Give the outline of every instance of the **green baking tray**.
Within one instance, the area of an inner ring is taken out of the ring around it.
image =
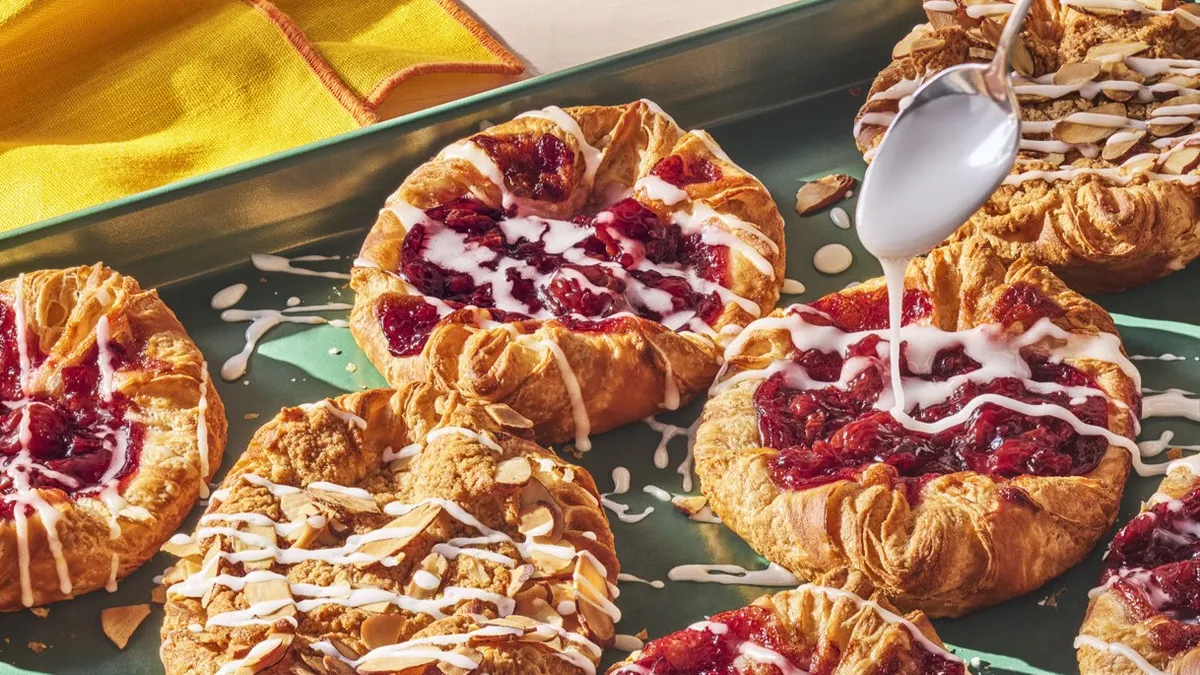
[[[864,167],[851,139],[852,120],[871,77],[888,61],[891,45],[922,17],[917,0],[809,0],[571,70],[532,79],[301,148],[31,226],[0,237],[0,275],[101,260],[159,289],[206,354],[211,372],[242,347],[245,324],[223,323],[208,302],[216,291],[239,281],[251,287],[238,308],[281,310],[292,295],[309,304],[353,301],[341,280],[258,272],[248,262],[250,251],[335,255],[341,259],[306,264],[315,269],[345,272],[385,196],[415,167],[444,144],[475,131],[480,124],[551,104],[617,103],[643,97],[655,99],[685,127],[706,127],[735,160],[763,180],[776,199],[787,223],[788,276],[806,284],[807,294],[783,298],[789,302],[807,301],[879,273],[877,263],[860,249],[854,231],[838,229],[824,212],[801,219],[791,207],[800,182],[835,171],[861,176]],[[662,635],[718,611],[740,606],[771,588],[666,581],[671,567],[693,563],[726,563],[759,570],[767,564],[726,527],[692,521],[641,490],[651,484],[677,494],[683,492],[677,468],[686,458],[684,438],[671,440],[669,467],[657,469],[652,458],[661,436],[640,422],[595,438],[595,449],[577,461],[592,472],[602,490],[612,490],[611,471],[619,465],[631,470],[633,490],[617,498],[637,512],[653,506],[654,512],[637,525],[612,520],[624,572],[667,583],[661,590],[637,583],[621,583],[619,633]],[[157,650],[161,611],[158,607],[122,652],[101,635],[99,613],[105,607],[147,602],[154,580],[171,562],[161,555],[123,581],[117,593],[98,592],[52,605],[45,619],[24,611],[0,615],[0,673],[161,674]],[[343,327],[282,325],[267,333],[242,380],[216,383],[229,413],[230,437],[222,469],[230,467],[256,428],[284,406],[384,384]],[[1099,573],[1100,546],[1087,561],[1034,593],[960,619],[935,621],[941,636],[980,673],[1076,673],[1072,641]],[[1200,313],[1192,299],[1200,288],[1200,268],[1194,267],[1138,290],[1097,298],[1117,316],[1129,354],[1154,357],[1139,361],[1148,388],[1200,391]],[[811,266],[815,249],[837,241],[852,248],[856,262],[841,275],[823,276]],[[1146,421],[1143,439],[1173,430],[1179,443],[1200,443],[1200,424],[1172,419]],[[1158,481],[1133,477],[1118,522],[1127,521]],[[658,418],[685,427],[699,415],[700,402]],[[39,653],[28,647],[32,641],[47,646]],[[610,650],[605,665],[624,655]]]

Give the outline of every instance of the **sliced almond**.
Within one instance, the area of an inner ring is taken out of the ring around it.
[[[539,550],[533,550],[530,554],[530,558],[536,569],[534,578],[545,578],[554,576],[564,572],[570,568],[572,560],[546,553]]]
[[[1100,142],[1119,130],[1113,127],[1095,126],[1063,119],[1056,123],[1051,134],[1054,139],[1073,144],[1091,144]]]
[[[1188,173],[1200,165],[1200,147],[1194,146],[1187,146],[1171,151],[1161,161],[1161,172],[1173,175],[1180,175]]]
[[[497,467],[495,479],[498,483],[508,485],[524,485],[529,482],[532,475],[532,468],[529,462],[526,458],[520,456],[507,459],[500,462]]]
[[[1052,77],[1052,83],[1056,85],[1077,85],[1092,81],[1101,73],[1101,64],[1094,62],[1065,63]]]
[[[606,644],[615,636],[615,628],[612,617],[602,610],[602,606],[609,603],[607,578],[594,566],[589,555],[582,555],[577,558],[575,570],[572,578],[578,599],[577,610],[583,626],[599,644]]]
[[[525,564],[517,567],[511,570],[506,592],[509,597],[515,597],[533,576],[536,570],[534,565]]]
[[[824,208],[845,198],[846,194],[855,186],[856,181],[853,177],[843,174],[831,174],[809,182],[800,187],[796,195],[796,210],[799,215],[806,215],[820,209]]]
[[[325,655],[322,659],[321,663],[325,671],[331,675],[357,675],[357,671],[353,667],[341,660],[331,655]]]
[[[527,595],[519,598],[516,604],[516,613],[531,618],[540,623],[563,627],[563,617],[546,601],[540,598]]]
[[[1109,142],[1103,148],[1101,157],[1105,160],[1110,161],[1115,161],[1127,155],[1146,135],[1145,131],[1138,130],[1130,133],[1134,136],[1123,136],[1124,140],[1114,142],[1110,136]]]
[[[968,48],[968,56],[972,61],[987,62],[993,60],[996,54],[995,50],[982,47],[975,47],[973,46]]]
[[[1175,0],[1136,0],[1142,5],[1149,9],[1157,11],[1161,11],[1174,9],[1177,6]]]
[[[399,614],[377,614],[369,617],[363,621],[360,631],[360,637],[368,649],[376,649],[380,647],[397,643],[404,624],[404,617]]]
[[[233,548],[235,552],[252,551],[264,551],[277,544],[277,535],[273,526],[267,525],[245,524],[242,530],[266,542],[268,546],[266,547],[237,538],[233,538]],[[273,556],[266,556],[258,559],[243,561],[243,566],[249,570],[265,570],[270,568],[274,562]]]
[[[929,36],[924,36],[913,41],[911,45],[911,53],[938,49],[946,45],[946,41],[940,38]]]
[[[320,513],[320,509],[314,502],[313,496],[307,491],[300,492],[283,495],[280,499],[280,508],[288,519],[293,522],[301,520]]]
[[[533,427],[533,422],[529,419],[507,405],[493,403],[485,406],[486,411],[493,420],[505,427],[521,429],[528,429]]]
[[[270,648],[262,651],[255,655],[254,648],[234,673],[236,675],[252,675],[273,666],[282,660],[289,650],[294,638],[292,634],[272,633],[260,645],[269,644]]]
[[[454,653],[463,656],[472,661],[478,663],[482,661],[484,657],[482,653],[467,645],[460,645],[454,649]],[[443,661],[436,667],[445,675],[467,675],[476,669],[468,669],[449,663]]]
[[[1010,58],[1013,69],[1024,76],[1032,77],[1035,73],[1035,64],[1032,55],[1026,46],[1023,40],[1019,38],[1013,44],[1010,53]]]
[[[376,559],[381,559],[399,552],[418,536],[425,532],[443,512],[442,506],[432,503],[427,503],[386,524],[383,529],[395,529],[407,531],[394,537],[370,541],[357,550]],[[374,561],[363,564],[374,564]]]
[[[671,502],[675,506],[677,510],[690,517],[695,515],[701,511],[707,504],[707,498],[701,495],[694,496],[680,495],[672,498]]]
[[[521,510],[518,531],[527,536],[536,538],[540,543],[556,543],[562,538],[563,524],[560,519],[556,519],[553,511],[547,504],[539,503]]]
[[[202,577],[204,581],[209,581],[220,573],[222,562],[220,555],[222,551],[219,546],[214,543],[208,550],[202,563],[197,571],[203,571]],[[201,607],[207,608],[218,588],[218,584],[209,584],[201,599]]]
[[[181,558],[199,558],[200,554],[200,549],[199,542],[193,538],[189,538],[185,543],[179,543],[169,540],[162,546],[160,550],[174,556]]]
[[[1122,60],[1127,57],[1136,55],[1150,48],[1144,42],[1125,41],[1123,42],[1109,42],[1090,48],[1085,58],[1086,61],[1099,61]]]
[[[351,661],[356,660],[361,657],[361,654],[355,649],[340,639],[335,637],[328,637],[327,639],[330,643],[339,653],[344,658]]]
[[[1169,136],[1190,126],[1192,122],[1172,123],[1153,122],[1153,118],[1149,121],[1148,128],[1150,133],[1158,137],[1164,137]]]
[[[1200,5],[1193,3],[1185,3],[1177,8],[1174,12],[1174,16],[1177,24],[1180,28],[1186,31],[1194,30],[1200,26]],[[1181,14],[1186,14],[1189,16],[1181,16]]]
[[[931,31],[930,27],[926,25],[916,25],[912,30],[893,47],[892,54],[893,59],[899,59],[910,55],[912,51],[912,46],[915,41],[929,34]]]
[[[250,582],[245,585],[244,592],[247,603],[252,606],[262,603],[276,603],[280,601],[293,599],[289,583],[286,579],[269,579],[267,580]],[[289,603],[274,612],[261,617],[267,620],[274,620],[296,615],[295,605]]]
[[[1044,161],[1055,166],[1060,166],[1065,160],[1065,155],[1060,153],[1049,153],[1040,158]]]
[[[157,604],[165,604],[167,595],[166,592],[167,586],[163,584],[158,584],[151,592],[151,602]]]
[[[1168,84],[1183,88],[1192,89],[1200,85],[1200,77],[1192,76],[1181,74],[1170,74],[1160,79],[1160,83]],[[1200,7],[1200,3],[1194,6]]]
[[[487,584],[491,581],[491,576],[481,562],[477,559],[471,556],[460,556],[457,560],[457,568],[459,572],[465,574],[467,578],[477,584]]]
[[[122,606],[103,609],[101,613],[101,620],[103,632],[119,649],[124,649],[132,635],[150,613],[150,608],[148,604],[138,604],[140,605]]]
[[[420,599],[426,599],[435,596],[449,567],[448,559],[437,553],[429,553],[421,562],[418,569],[414,572],[405,589],[405,595]]]
[[[318,527],[313,527],[311,523],[306,520],[301,529],[297,531],[291,547],[297,549],[310,549],[328,530],[328,522]]]
[[[333,506],[349,513],[381,513],[374,499],[361,497],[343,492],[311,488],[307,489],[314,499]]]
[[[1158,160],[1158,156],[1150,153],[1146,153],[1126,161],[1118,169],[1119,174],[1127,176],[1144,173],[1153,169]]]
[[[386,673],[394,675],[407,675],[411,672],[415,675],[425,672],[425,667],[440,661],[439,657],[429,653],[429,650],[423,650],[420,655],[405,655],[401,654],[385,655],[365,661],[357,665],[356,672],[365,675],[380,673]]]

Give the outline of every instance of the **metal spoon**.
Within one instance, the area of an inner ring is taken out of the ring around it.
[[[1033,0],[1018,0],[1007,22],[991,62],[962,64],[939,72],[921,86],[891,124],[864,179],[857,210],[858,233],[866,249],[878,258],[904,258],[925,253],[948,237],[984,204],[1012,169],[1020,144],[1020,108],[1010,82],[1010,53]]]

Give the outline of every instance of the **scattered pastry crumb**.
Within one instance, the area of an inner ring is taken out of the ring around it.
[[[32,613],[40,618],[46,618],[49,614],[51,610],[47,607],[33,607],[29,609]]]
[[[842,199],[856,185],[856,178],[843,174],[831,174],[802,185],[796,193],[796,212],[803,216],[831,205]]]
[[[1183,450],[1180,448],[1169,448],[1166,453],[1167,458],[1171,460],[1179,459],[1183,457]]]
[[[335,356],[339,355],[342,353],[340,349],[333,347],[328,350],[328,354]]]
[[[353,363],[346,363],[345,370],[351,373],[355,373],[358,369],[357,365]]]
[[[268,283],[268,280],[264,277],[260,277],[258,281],[262,284]]]
[[[576,459],[581,459],[585,453],[577,448],[574,443],[568,443],[562,447],[562,453],[570,455]]]
[[[260,413],[247,413],[242,416],[246,420],[252,420],[256,419],[260,417]]]
[[[245,386],[249,386],[250,384],[251,383],[247,380],[245,380],[241,383]]]
[[[165,604],[166,596],[166,586],[161,583],[151,590],[151,601],[156,604]]]
[[[639,639],[645,641],[648,637],[648,632],[644,627],[634,635]]]
[[[287,307],[293,307],[297,306],[301,304],[301,298],[294,296],[287,298],[286,303]]]
[[[853,86],[849,88],[848,93],[852,96],[857,98],[863,96],[863,88],[860,86]]]
[[[33,641],[27,644],[27,647],[32,651],[39,654],[46,650],[49,647],[45,643]]]
[[[1066,590],[1066,588],[1062,588],[1052,592],[1044,598],[1038,601],[1037,605],[1052,608],[1052,609],[1057,608],[1058,599]]]
[[[120,649],[124,649],[132,635],[150,613],[150,608],[148,604],[121,606],[103,609],[101,613],[102,628],[106,636]]]

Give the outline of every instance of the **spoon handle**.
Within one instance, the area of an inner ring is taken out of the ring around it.
[[[1007,83],[1007,77],[1010,70],[1010,50],[1019,36],[1020,29],[1032,5],[1035,0],[1017,0],[1012,11],[1009,15],[1003,31],[996,47],[996,53],[987,74],[989,80],[999,86],[999,91],[1003,91]]]

